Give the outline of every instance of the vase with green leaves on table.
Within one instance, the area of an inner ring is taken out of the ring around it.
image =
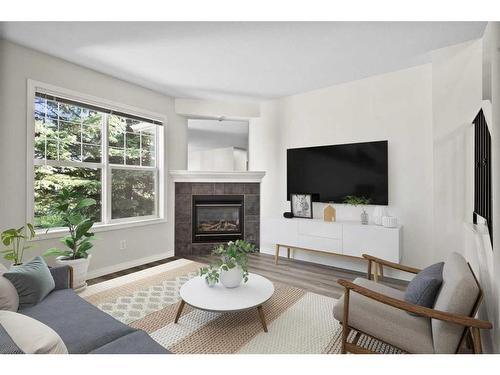
[[[371,201],[372,200],[363,196],[357,196],[349,195],[344,198],[344,203],[350,205],[357,207],[358,206],[362,206],[369,205]],[[362,226],[363,225],[367,225],[368,223],[368,214],[365,209],[366,208],[362,207],[362,211],[360,217]]]
[[[213,250],[212,254],[220,258],[216,262],[206,267],[201,268],[199,272],[200,276],[204,276],[209,286],[213,286],[220,281],[226,288],[234,288],[239,286],[243,282],[248,282],[248,255],[252,253],[256,252],[256,246],[243,240],[237,240],[231,241],[226,244],[219,245]]]

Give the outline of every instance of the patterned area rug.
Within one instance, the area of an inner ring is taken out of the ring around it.
[[[178,324],[172,323],[179,304],[179,289],[185,282],[196,275],[202,264],[182,259],[91,286],[79,295],[88,301],[125,324],[144,330],[158,343],[174,353],[206,354],[253,353],[259,354],[300,353],[304,354],[339,353],[342,329],[339,323],[333,318],[332,311],[335,299],[312,293],[287,285],[275,283],[275,292],[272,298],[263,305],[268,326],[268,334],[263,331],[256,309],[232,313],[216,313],[197,310],[186,305]],[[396,353],[395,349],[375,340],[362,336],[358,343],[367,348],[383,353]],[[355,332],[351,332],[350,339],[354,338]]]

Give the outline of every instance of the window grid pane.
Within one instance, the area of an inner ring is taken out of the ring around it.
[[[86,161],[86,156],[84,143],[91,145],[97,146],[101,144],[101,131],[102,113],[89,110],[79,106],[61,103],[43,98],[35,97],[34,102],[35,130],[35,158],[46,160]],[[98,148],[94,148],[92,160],[95,162],[101,162],[101,156],[96,154]]]
[[[111,168],[111,220],[130,218],[144,216],[152,216],[156,214],[156,182],[157,170],[140,170]]]
[[[108,117],[108,136],[109,142],[108,159],[110,164],[117,165],[143,166],[156,167],[156,159],[155,155],[156,149],[156,143],[157,125],[147,123],[117,115],[112,115]]]
[[[60,218],[52,214],[51,199],[61,188],[67,187],[81,191],[83,196],[92,197],[97,201],[97,206],[93,215],[96,222],[109,222],[113,220],[156,216],[159,202],[157,193],[158,173],[156,166],[157,129],[158,125],[112,114],[107,114],[73,104],[69,104],[35,96],[34,103],[35,136],[33,158],[46,160],[47,165],[34,165],[34,222],[37,228],[47,228],[61,226]],[[111,204],[111,211],[108,216],[102,205],[102,195],[108,192],[101,167],[94,165],[102,163],[102,168],[109,168],[109,200]],[[104,128],[107,134],[107,144],[102,144],[102,132]],[[127,166],[127,169],[113,168],[112,165]],[[82,162],[82,167],[76,166],[74,162]],[[84,163],[94,163],[92,168]],[[59,162],[51,165],[50,160]],[[152,169],[133,169],[147,167]],[[102,159],[103,151],[106,158]]]
[[[53,198],[59,190],[65,187],[69,187],[74,191],[78,191],[83,196],[92,198],[96,200],[97,204],[90,209],[88,213],[96,222],[101,222],[101,168],[69,167],[56,167],[48,165],[36,165],[34,168],[34,224],[36,228],[49,228],[62,226],[61,217],[54,211]]]

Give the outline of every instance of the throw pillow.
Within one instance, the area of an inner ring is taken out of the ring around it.
[[[410,282],[404,296],[405,301],[411,303],[430,308],[434,306],[439,290],[443,281],[443,275],[442,277],[444,262],[440,262],[432,265],[419,272]],[[419,315],[411,313],[411,315]]]
[[[0,310],[18,311],[19,299],[16,289],[13,285],[7,278],[3,277],[3,274],[8,270],[4,266],[0,264]]]
[[[48,267],[43,259],[39,256],[24,264],[13,267],[7,272],[2,275],[9,280],[13,284],[17,291],[19,298],[19,308],[21,309],[35,305],[48,295],[55,287],[55,283]]]
[[[4,329],[18,348],[23,352],[27,354],[68,354],[67,348],[61,338],[53,329],[42,323],[32,318],[19,313],[8,311],[0,311],[0,324]]]

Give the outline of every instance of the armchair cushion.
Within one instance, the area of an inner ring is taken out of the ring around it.
[[[470,316],[480,292],[480,290],[475,278],[463,256],[454,252],[446,258],[443,269],[443,281],[442,286],[435,303],[434,309],[462,315]],[[457,349],[462,335],[464,331],[464,327],[434,319],[432,321],[432,330],[434,341],[434,345],[436,353],[454,353]]]
[[[407,302],[430,308],[433,308],[435,301],[443,280],[443,275],[442,277],[444,263],[440,262],[432,265],[419,272],[410,282],[404,295],[404,300]],[[416,316],[418,314],[409,313]]]
[[[384,304],[351,291],[349,301],[349,306],[348,325],[352,328],[358,330],[399,348],[406,351],[414,353],[434,353],[431,325],[431,320],[423,317],[409,315],[404,311]],[[353,281],[356,284],[391,297],[402,300],[404,299],[404,292],[363,278],[358,278]],[[334,316],[338,321],[342,322],[343,318],[344,300],[342,296],[336,303],[334,307]]]

